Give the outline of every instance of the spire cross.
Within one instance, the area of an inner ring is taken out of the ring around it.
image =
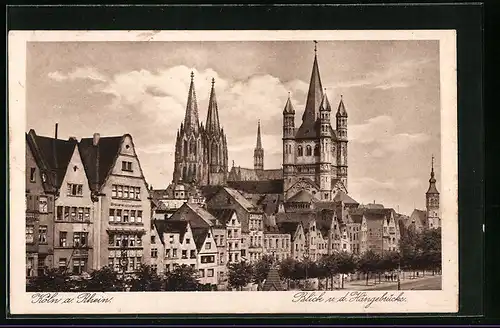
[[[434,155],[432,155],[431,166],[432,171],[434,171]]]
[[[212,87],[214,87],[215,81],[214,77],[213,79],[212,77],[212,81],[211,84],[212,82]]]
[[[194,77],[194,73],[195,72],[191,71],[191,76],[190,74],[191,78],[191,81],[193,81]]]
[[[313,41],[314,43],[314,49],[316,55],[317,52],[317,43],[319,43],[315,40]]]

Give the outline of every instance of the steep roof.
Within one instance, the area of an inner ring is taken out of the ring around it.
[[[236,210],[228,208],[226,209],[215,209],[211,208],[207,210],[209,213],[225,226],[231,219],[232,218],[235,211]]]
[[[246,193],[255,194],[279,194],[283,192],[283,180],[269,180],[265,181],[228,181],[228,186],[236,190],[242,191]]]
[[[427,215],[426,211],[422,210],[414,209],[413,213],[412,213],[411,217],[415,218],[420,221],[419,223],[423,226],[427,225],[426,224],[427,219]]]
[[[260,201],[258,204],[267,215],[269,215],[274,214],[278,212],[279,206],[283,201],[283,194],[266,194]]]
[[[319,108],[323,97],[323,89],[320,76],[318,62],[316,53],[315,53],[313,65],[306,102],[306,106],[302,118],[302,125],[306,126],[308,125],[312,125],[316,122],[316,118],[318,117]]]
[[[52,138],[50,137],[38,136],[32,128],[28,133],[28,138],[31,139],[30,144],[35,150],[34,153],[35,158],[42,160],[47,169],[53,172],[54,183],[54,187],[59,190],[63,181],[70,161],[77,143],[76,139],[65,140]]]
[[[215,222],[216,218],[206,210],[197,204],[187,203],[185,203],[187,207],[189,207],[195,215],[195,216],[190,218],[198,217],[196,218],[202,219],[200,220],[195,220],[189,222],[191,222],[193,227],[209,227]]]
[[[163,233],[176,233],[180,234],[180,240],[182,241],[187,230],[189,222],[181,220],[153,220],[154,225],[156,228],[161,240],[164,245],[165,243]]]
[[[279,275],[278,268],[276,265],[272,265],[269,270],[267,277],[262,288],[263,291],[282,291],[284,290],[282,282],[280,279]]]
[[[198,109],[195,89],[194,82],[194,74],[195,73],[191,72],[191,80],[189,89],[184,122],[184,127],[185,131],[192,131],[197,133],[199,128],[199,122]]]
[[[300,222],[304,224],[304,228],[306,228],[308,224],[312,221],[316,219],[317,215],[317,213],[312,211],[307,211],[309,212],[280,212],[275,215],[276,221],[278,225],[278,223],[289,222]]]
[[[289,96],[285,105],[283,112],[283,114],[295,114],[295,110],[294,109],[291,101],[290,96]]]
[[[349,214],[351,218],[354,223],[361,224],[362,222],[363,214],[357,213],[352,213],[354,214]]]
[[[193,238],[198,251],[202,249],[204,243],[210,230],[209,228],[203,227],[193,227],[192,230]]]
[[[255,149],[259,150],[263,149],[262,144],[261,135],[261,131],[260,120],[258,121],[257,138],[256,145]]]
[[[333,200],[336,202],[342,202],[345,204],[358,204],[358,202],[356,201],[344,192],[342,191],[338,191]]]
[[[239,204],[246,209],[246,210],[251,211],[255,209],[255,206],[250,202],[240,193],[236,190],[231,188],[225,187],[224,186],[224,190]]]
[[[343,101],[343,97],[341,94],[341,100],[340,100],[336,115],[338,117],[347,117],[347,112],[345,108],[345,106]]]
[[[234,167],[232,167],[230,172],[229,175],[231,179],[243,181],[255,181],[259,180],[256,170],[248,168]]]
[[[257,171],[257,175],[260,180],[271,180],[275,181],[280,180],[282,183],[283,175],[283,171],[280,167],[279,169],[271,169],[261,170]]]
[[[285,221],[281,221],[283,222],[277,222],[277,224],[276,224],[280,233],[287,234],[288,234],[291,236],[292,240],[298,227],[302,223],[299,221],[291,222]]]
[[[89,181],[90,187],[93,191],[99,191],[110,173],[120,150],[120,148],[123,138],[128,135],[122,136],[100,137],[96,147],[93,144],[93,138],[82,138],[78,146]]]
[[[294,203],[299,203],[297,202],[304,203],[308,203],[315,202],[316,200],[313,195],[306,190],[302,189],[293,196],[287,200],[287,202]]]
[[[212,79],[212,86],[210,94],[208,111],[205,129],[206,132],[210,134],[218,134],[220,131],[220,127],[218,110],[218,106],[216,98],[215,89],[214,85],[216,80]]]

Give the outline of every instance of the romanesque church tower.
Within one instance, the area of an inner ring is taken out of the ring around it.
[[[205,127],[199,123],[199,115],[194,82],[194,73],[192,72],[186,108],[185,118],[178,131],[176,141],[173,181],[175,184],[184,183],[198,185],[221,185],[225,184],[227,178],[228,164],[227,141],[223,130],[220,125],[218,113],[218,107],[215,92],[215,82],[212,78],[212,86],[210,96],[207,118]]]
[[[289,96],[283,111],[283,174],[285,199],[290,198],[299,191],[304,189],[311,193],[318,201],[331,201],[337,192],[341,190],[347,193],[347,170],[348,166],[347,159],[347,112],[342,97],[339,103],[336,114],[336,131],[331,126],[331,115],[332,109],[328,98],[323,88],[320,76],[316,47],[315,51],[313,65],[305,107],[302,117],[302,122],[299,128],[295,129],[295,111]]]
[[[439,211],[440,195],[436,187],[436,181],[434,171],[434,156],[432,159],[431,172],[429,182],[429,187],[426,193],[426,208],[427,224],[427,228],[431,229],[440,227],[440,222]]]

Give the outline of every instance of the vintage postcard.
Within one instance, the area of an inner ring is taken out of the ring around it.
[[[454,30],[363,31],[10,31],[9,36],[9,63],[10,313],[16,314],[326,313],[452,313],[458,311],[458,227],[456,35]]]

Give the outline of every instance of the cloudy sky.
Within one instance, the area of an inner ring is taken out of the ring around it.
[[[108,136],[129,133],[133,136],[146,179],[155,189],[165,187],[172,181],[175,134],[183,119],[191,71],[195,72],[195,83],[201,122],[205,121],[212,76],[214,78],[221,122],[227,134],[230,166],[234,159],[237,166],[252,167],[256,135],[257,121],[261,119],[266,168],[280,168],[282,160],[282,113],[289,91],[296,110],[296,126],[300,124],[313,62],[314,46],[311,41],[223,42],[47,42],[27,43],[27,131],[34,128],[38,135],[53,136],[55,123],[59,122],[59,138],[89,137],[95,132]],[[349,193],[361,203],[376,202],[408,214],[415,208],[424,208],[432,153],[436,158],[436,168],[440,162],[439,41],[323,41],[318,44],[318,59],[322,83],[335,109],[342,93],[348,114],[349,156]],[[438,188],[440,175],[437,169]]]

